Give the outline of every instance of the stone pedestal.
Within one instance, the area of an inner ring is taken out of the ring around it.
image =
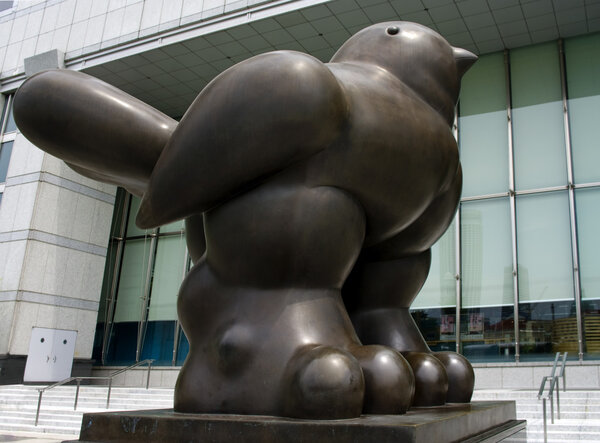
[[[156,410],[92,413],[84,414],[79,441],[168,442],[290,442],[294,443],[307,442],[311,443],[336,442],[413,442],[496,441],[525,427],[525,422],[516,420],[515,402],[509,401],[493,402],[475,402],[464,405],[453,404],[435,408],[414,408],[404,415],[366,415],[355,419],[335,420],[305,420],[266,416],[222,415],[218,414],[187,414],[177,413],[172,410]]]

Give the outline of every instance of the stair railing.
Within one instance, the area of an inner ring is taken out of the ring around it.
[[[543,401],[543,419],[544,441],[547,441],[547,429],[546,406],[546,400],[550,399],[550,405],[551,423],[554,424],[554,393],[556,394],[557,410],[557,418],[560,419],[560,398],[559,393],[560,389],[558,385],[558,378],[563,376],[563,389],[565,389],[565,365],[568,352],[563,354],[560,372],[557,376],[556,372],[561,353],[559,352],[556,354],[552,368],[551,375],[543,377],[540,386],[537,397]],[[547,393],[544,397],[544,390],[547,381],[549,381],[549,388]]]
[[[40,410],[43,393],[46,391],[73,381],[76,381],[77,385],[74,403],[74,411],[77,408],[80,386],[82,380],[108,380],[108,387],[106,403],[106,409],[108,409],[109,405],[112,386],[112,381],[114,377],[133,368],[146,364],[148,365],[146,380],[146,389],[149,389],[150,371],[151,373],[152,364],[155,360],[151,359],[147,359],[116,371],[106,376],[84,376],[70,377],[68,378],[43,388],[38,389],[39,394],[35,422],[36,427],[38,424]]]

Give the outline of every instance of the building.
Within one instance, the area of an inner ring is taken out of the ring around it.
[[[600,387],[600,236],[596,232],[600,211],[600,0],[144,0],[33,0],[0,3],[0,24],[0,90],[4,104],[0,145],[0,384],[20,380],[34,327],[76,330],[75,370],[122,365],[153,357],[166,375],[156,382],[171,386],[188,347],[176,318],[176,290],[190,265],[180,222],[149,231],[139,230],[132,221],[139,201],[119,189],[81,177],[54,158],[32,146],[16,129],[11,114],[11,95],[32,71],[58,66],[86,72],[120,88],[176,119],[181,117],[198,92],[219,72],[255,54],[278,49],[300,50],[326,61],[349,36],[372,23],[399,19],[419,22],[441,32],[452,44],[480,54],[480,60],[464,77],[456,128],[464,172],[463,195],[456,221],[434,248],[430,277],[413,305],[413,313],[431,347],[461,351],[476,365],[477,387],[535,387],[556,353],[569,351],[571,387]]]

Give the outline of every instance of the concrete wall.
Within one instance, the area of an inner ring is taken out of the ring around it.
[[[87,179],[70,170],[63,162],[39,150],[18,132],[15,139],[0,211],[0,354],[27,355],[32,327],[78,330],[75,358],[87,359],[91,357],[95,327],[116,188]]]
[[[544,376],[550,375],[552,367],[552,362],[533,362],[514,364],[505,363],[499,364],[474,364],[475,376],[475,389],[539,389],[541,381]],[[600,366],[597,361],[593,362],[583,361],[585,362],[567,362],[566,369],[566,383],[568,389],[600,389]]]

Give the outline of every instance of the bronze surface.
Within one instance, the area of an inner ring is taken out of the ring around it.
[[[195,263],[182,285],[178,299],[178,315],[191,347],[175,387],[176,412],[255,414],[321,419],[357,418],[361,413],[404,414],[410,405],[428,406],[470,401],[474,374],[467,360],[455,354],[432,354],[407,310],[430,272],[430,247],[443,234],[454,216],[463,182],[456,143],[450,131],[462,76],[477,56],[452,46],[434,31],[415,23],[391,22],[370,26],[350,38],[326,65],[309,55],[291,51],[279,51],[255,56],[221,73],[201,92],[178,124],[145,104],[94,78],[71,71],[48,71],[29,78],[15,95],[14,118],[23,134],[41,148],[61,158],[82,175],[123,186],[143,197],[136,223],[144,229],[185,218],[188,246]]]

